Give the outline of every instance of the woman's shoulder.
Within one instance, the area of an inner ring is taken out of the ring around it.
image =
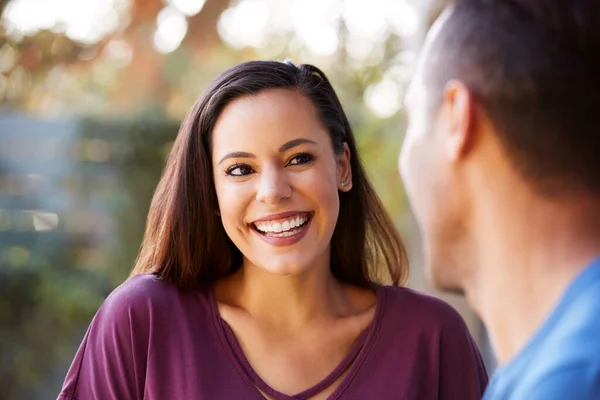
[[[111,292],[104,302],[101,308],[106,312],[115,313],[129,312],[134,311],[138,313],[145,313],[150,311],[153,313],[171,313],[178,308],[187,307],[191,304],[197,305],[201,305],[208,302],[208,296],[206,290],[199,289],[195,290],[181,288],[174,284],[163,280],[152,274],[139,274],[129,278]]]
[[[67,376],[61,398],[116,398],[123,399],[136,397],[136,393],[143,393],[146,382],[146,373],[151,363],[160,363],[159,370],[164,371],[164,360],[170,360],[173,352],[189,351],[193,344],[203,343],[197,338],[210,315],[208,311],[206,292],[198,290],[186,290],[147,273],[129,278],[111,292],[100,307],[92,320]],[[103,379],[97,379],[99,370]],[[198,329],[190,329],[191,325]],[[190,337],[189,332],[195,332]]]
[[[410,321],[410,325],[416,328],[427,329],[433,328],[437,330],[460,329],[458,330],[467,331],[466,325],[462,317],[455,308],[440,298],[405,287],[389,286],[382,286],[382,289],[385,294],[385,318],[391,321],[396,321],[400,324],[405,325],[406,321]]]
[[[107,298],[125,302],[135,301],[139,299],[155,298],[159,298],[176,290],[176,286],[159,278],[153,274],[138,274],[128,278],[122,283],[115,288]]]
[[[398,363],[402,365],[410,365],[411,371],[426,371],[428,385],[438,379],[438,389],[441,397],[471,399],[480,398],[487,384],[487,374],[477,346],[460,314],[451,305],[436,297],[406,288],[386,286],[382,288],[384,294],[385,304],[378,337],[378,351],[379,359],[387,359],[391,363]]]

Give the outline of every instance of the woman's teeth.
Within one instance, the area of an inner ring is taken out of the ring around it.
[[[290,236],[300,231],[302,227],[308,220],[308,214],[302,214],[290,218],[268,221],[262,221],[254,223],[255,226],[258,231],[264,234],[268,234],[269,236],[284,237]]]

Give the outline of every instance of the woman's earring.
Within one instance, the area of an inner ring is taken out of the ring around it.
[[[349,178],[348,180],[342,181],[341,184],[342,187],[346,187],[350,182]]]

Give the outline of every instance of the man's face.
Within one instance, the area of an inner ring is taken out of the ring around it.
[[[407,93],[405,102],[408,119],[408,127],[399,158],[399,168],[410,202],[421,232],[427,269],[434,284],[443,290],[462,291],[465,275],[465,265],[461,262],[465,239],[465,228],[463,218],[467,209],[464,195],[461,191],[462,184],[456,171],[456,160],[451,151],[452,141],[456,136],[452,131],[457,125],[444,97],[439,101],[439,89],[428,87],[426,66],[429,57],[433,57],[431,46],[440,32],[440,28],[444,21],[443,15],[429,34],[418,64],[416,73]]]

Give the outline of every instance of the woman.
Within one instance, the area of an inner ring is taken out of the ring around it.
[[[248,62],[223,73],[193,107],[180,130],[150,208],[143,245],[131,277],[107,298],[92,322],[68,374],[60,399],[73,399],[479,399],[488,381],[477,349],[459,315],[443,302],[397,286],[408,276],[404,249],[391,221],[366,178],[349,124],[330,82],[320,70],[310,65],[296,66],[288,62]],[[391,279],[395,286],[381,286],[378,282]]]

